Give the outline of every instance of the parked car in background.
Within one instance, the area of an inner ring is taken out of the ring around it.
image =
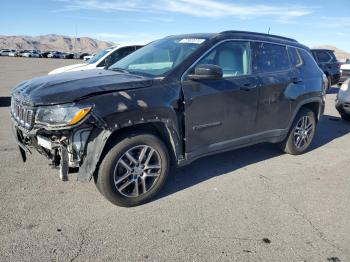
[[[43,58],[47,58],[47,56],[52,52],[50,51],[45,51],[41,53],[41,55]]]
[[[22,57],[23,54],[29,52],[29,50],[20,50],[18,54],[19,57]]]
[[[341,65],[340,68],[340,72],[341,76],[340,79],[339,84],[343,83],[346,79],[350,78],[350,59],[346,59],[346,62]]]
[[[350,121],[350,78],[347,78],[342,84],[338,92],[336,100],[336,108],[338,111],[340,115],[343,120]]]
[[[92,58],[95,54],[91,55],[88,55],[83,57],[83,60],[86,61],[87,61]]]
[[[41,56],[40,52],[36,50],[31,50],[33,51],[30,51],[22,53],[22,57],[29,57],[36,58],[40,58]]]
[[[55,51],[51,51],[47,56],[47,58],[60,58],[62,53],[63,52]]]
[[[20,55],[20,54],[19,50],[12,50],[9,54],[8,56],[12,57],[16,57]]]
[[[49,75],[52,74],[62,73],[63,72],[80,71],[99,68],[102,69],[106,66],[112,65],[119,60],[124,57],[143,46],[139,45],[133,45],[129,46],[119,46],[108,48],[102,51],[94,56],[89,60],[85,63],[79,64],[75,64],[59,68],[49,72]]]
[[[79,52],[77,53],[76,53],[74,58],[77,59],[83,59],[85,55],[86,56],[91,55],[89,53],[83,52],[85,53]]]
[[[74,59],[74,53],[64,53],[66,54],[62,57],[65,59]]]
[[[172,36],[153,42],[123,58],[106,69],[66,73],[60,75],[41,77],[20,83],[12,92],[12,118],[16,139],[24,159],[26,150],[31,147],[44,155],[56,166],[60,168],[60,178],[67,179],[69,167],[79,168],[78,181],[93,181],[101,193],[114,204],[122,206],[135,206],[149,201],[161,189],[169,174],[171,166],[184,166],[201,157],[264,142],[278,143],[286,153],[298,155],[307,151],[314,137],[319,119],[324,111],[326,77],[313,58],[308,48],[293,39],[258,33],[235,31],[228,31],[215,34],[191,34]]]
[[[325,49],[311,49],[313,55],[316,61],[319,66],[323,71],[327,77],[328,81],[328,84],[327,89],[329,89],[331,85],[333,85],[338,84],[338,83],[340,79],[340,63],[338,62],[333,50]]]
[[[0,51],[0,56],[9,56],[9,53],[12,51],[9,49],[3,49],[1,50]]]
[[[58,58],[65,59],[67,54],[66,52],[61,52],[58,54]]]

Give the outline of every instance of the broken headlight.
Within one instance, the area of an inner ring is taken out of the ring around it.
[[[81,122],[88,115],[93,106],[88,105],[64,104],[66,105],[48,106],[43,106],[38,108],[37,111],[35,120],[36,124],[40,124],[48,127],[57,128],[67,127],[75,125]]]

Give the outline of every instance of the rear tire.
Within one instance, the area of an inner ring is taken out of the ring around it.
[[[157,136],[150,134],[133,134],[120,140],[111,148],[104,158],[100,166],[97,178],[94,180],[98,189],[104,196],[107,200],[116,205],[126,207],[130,207],[142,204],[148,201],[157,194],[162,187],[168,177],[170,160],[167,148],[163,142]]]
[[[296,155],[302,154],[306,152],[311,144],[314,137],[315,132],[316,128],[316,120],[314,112],[309,109],[305,108],[301,108],[296,117],[292,125],[287,137],[283,143],[282,141],[281,147],[283,151],[289,154]]]

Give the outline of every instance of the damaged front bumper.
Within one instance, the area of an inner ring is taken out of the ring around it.
[[[60,173],[60,178],[67,181],[70,168],[79,168],[78,180],[84,182],[90,181],[96,169],[104,146],[111,132],[98,124],[98,120],[93,118],[93,120],[87,121],[80,125],[69,129],[53,130],[48,130],[40,126],[33,125],[31,129],[27,128],[11,114],[13,124],[12,127],[14,136],[19,148],[20,153],[23,161],[27,161],[27,154],[31,154],[34,149],[49,160],[51,166],[59,169]]]

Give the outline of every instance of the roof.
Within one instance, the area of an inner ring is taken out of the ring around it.
[[[275,38],[280,40],[284,40],[292,42],[296,42],[296,43],[298,42],[294,39],[282,36],[275,35],[262,33],[254,32],[244,31],[231,30],[227,31],[224,31],[219,34],[239,34],[243,35],[258,36],[262,37]]]
[[[328,51],[335,52],[335,50],[324,48],[315,48],[313,49],[309,49],[312,51]]]
[[[309,50],[309,48],[299,43],[297,40],[290,38],[282,36],[267,34],[255,32],[244,31],[232,30],[228,30],[230,31],[225,31],[217,33],[196,33],[192,34],[174,35],[168,36],[175,38],[195,38],[193,39],[199,38],[211,40],[216,40],[214,39],[222,40],[226,38],[233,38],[237,39],[248,40],[265,41],[294,46]]]

